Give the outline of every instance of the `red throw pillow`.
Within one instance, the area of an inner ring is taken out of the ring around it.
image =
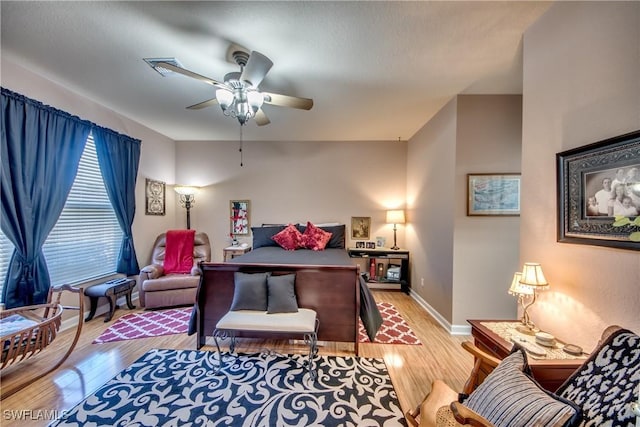
[[[307,222],[306,228],[302,236],[302,246],[308,249],[316,251],[324,250],[332,235],[332,233],[324,230],[314,225],[310,222]]]
[[[272,237],[273,240],[280,245],[283,249],[292,251],[302,247],[302,235],[298,229],[293,224],[289,224],[287,227],[273,236]]]

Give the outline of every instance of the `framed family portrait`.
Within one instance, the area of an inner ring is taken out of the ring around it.
[[[147,178],[145,182],[145,215],[165,215],[165,196],[166,186],[164,182],[154,180]]]
[[[351,217],[351,236],[352,240],[368,240],[370,235],[371,217]]]
[[[558,242],[596,245],[627,249],[640,250],[640,242],[630,240],[630,234],[639,231],[640,226],[633,223],[640,211],[640,130],[629,133],[556,154],[558,207],[557,226],[557,238]],[[616,221],[616,218],[628,219],[624,221]]]
[[[520,174],[513,173],[493,174],[480,173],[482,174],[468,174],[467,211],[467,216],[520,216],[520,198],[521,178]]]
[[[249,235],[250,223],[249,214],[250,204],[249,200],[230,200],[230,233],[234,235]]]

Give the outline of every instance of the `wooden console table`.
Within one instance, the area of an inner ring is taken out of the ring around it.
[[[572,356],[565,353],[560,349],[549,350],[547,357],[539,357],[528,354],[528,361],[535,379],[544,388],[553,392],[586,360],[587,355],[579,356]],[[510,340],[511,336],[521,336],[514,328],[520,323],[516,321],[494,320],[467,320],[471,325],[475,345],[481,349],[501,359],[510,354],[513,344]],[[561,348],[563,343],[559,342],[557,347]],[[513,329],[508,326],[513,325]]]

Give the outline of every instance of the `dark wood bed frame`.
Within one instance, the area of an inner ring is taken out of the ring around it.
[[[201,262],[202,275],[196,298],[196,315],[197,349],[206,344],[206,337],[212,335],[217,323],[229,310],[233,299],[234,289],[234,272],[250,273],[269,272],[275,275],[296,273],[295,290],[299,307],[312,309],[316,311],[319,324],[317,339],[323,341],[350,342],[354,344],[354,352],[358,356],[358,339],[360,304],[360,293],[359,268],[356,264],[352,266],[288,265],[221,263]],[[276,335],[266,333],[259,336],[280,338]],[[254,332],[250,337],[258,337]]]

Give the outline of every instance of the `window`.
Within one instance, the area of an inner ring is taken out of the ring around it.
[[[52,285],[80,283],[115,273],[116,266],[123,235],[105,189],[97,158],[93,137],[90,135],[80,161],[77,175],[63,210],[58,221],[49,235],[43,247],[43,251],[46,258]],[[4,280],[8,267],[8,263],[13,252],[13,246],[4,234],[0,232],[0,286],[4,286]]]

